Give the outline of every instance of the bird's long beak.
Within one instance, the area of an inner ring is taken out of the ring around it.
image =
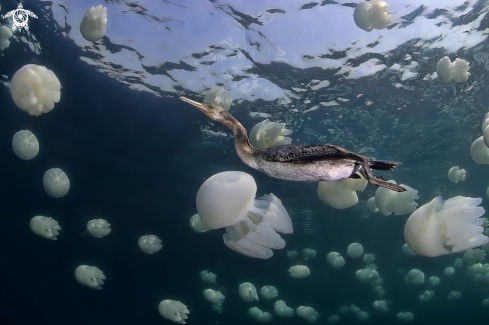
[[[178,97],[183,101],[186,102],[196,107],[205,114],[209,116],[213,115],[212,114],[211,110],[205,105],[201,103],[194,101],[185,97],[181,96],[182,97]]]

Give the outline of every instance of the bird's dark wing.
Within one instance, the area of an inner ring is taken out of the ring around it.
[[[271,162],[281,162],[304,163],[309,163],[316,161],[334,159],[351,159],[359,161],[365,161],[365,157],[359,155],[334,145],[324,144],[326,145],[282,145],[265,148],[260,150],[258,154],[263,160]]]

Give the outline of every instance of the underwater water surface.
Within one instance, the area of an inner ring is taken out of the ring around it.
[[[175,324],[159,315],[158,304],[166,298],[184,303],[189,311],[187,324],[260,324],[247,313],[252,306],[273,314],[272,324],[309,324],[305,318],[275,316],[274,304],[279,298],[295,310],[300,306],[312,307],[319,313],[318,324],[332,324],[331,315],[338,315],[340,324],[454,324],[485,321],[489,312],[489,281],[476,277],[467,263],[454,267],[455,259],[463,258],[464,252],[435,257],[403,254],[405,223],[411,213],[387,216],[367,209],[367,200],[375,195],[378,187],[369,184],[358,193],[358,203],[346,209],[336,209],[319,200],[316,182],[297,182],[275,179],[245,165],[236,154],[233,133],[178,98],[183,96],[201,103],[209,89],[220,85],[228,90],[232,101],[229,111],[248,131],[265,119],[286,124],[293,144],[333,144],[367,157],[400,162],[398,169],[373,173],[418,190],[418,208],[439,196],[445,200],[459,195],[483,199],[481,206],[487,209],[488,166],[474,162],[470,153],[471,144],[482,135],[481,126],[489,109],[485,83],[489,81],[489,0],[389,1],[390,26],[368,32],[358,27],[353,16],[359,1],[241,1],[235,0],[131,1],[22,1],[22,5],[38,17],[29,17],[29,30],[14,30],[9,46],[0,52],[0,146],[2,171],[0,181],[3,232],[0,238],[0,323],[5,324]],[[289,213],[295,232],[281,235],[287,244],[269,259],[249,258],[223,245],[223,228],[197,234],[188,223],[196,212],[196,195],[204,180],[225,170],[249,173],[257,184],[257,197],[273,192]],[[26,64],[41,65],[54,72],[61,85],[61,98],[51,111],[35,117],[20,109],[11,97],[12,76]],[[107,28],[103,38],[89,42],[80,34],[80,23],[90,6],[107,6]],[[366,254],[375,254],[375,264],[384,294],[375,291],[373,285],[359,281],[355,273],[371,264],[347,255],[347,246],[359,242]],[[437,62],[445,56],[467,60],[470,65],[467,81],[442,83],[437,76]],[[39,140],[39,153],[31,160],[21,160],[12,149],[12,137],[20,130],[30,130]],[[61,168],[70,179],[69,193],[59,199],[46,194],[42,177],[49,168]],[[78,284],[74,274],[79,265],[97,266],[106,276],[101,291]],[[28,224],[34,215],[54,218],[61,228],[55,241],[34,235]],[[278,288],[278,297],[246,303],[239,295],[239,285],[248,281],[258,289],[270,284]],[[113,229],[105,238],[94,238],[85,232],[88,220],[106,219]],[[146,255],[137,246],[142,235],[156,235],[162,240],[162,250]],[[220,314],[202,296],[205,289],[218,290],[226,296]],[[456,184],[446,176],[453,165],[466,169],[466,179]],[[329,252],[340,252],[346,263],[341,269],[334,268],[325,260]],[[307,265],[311,275],[298,279],[288,276],[290,266]],[[421,270],[425,277],[422,284],[407,283],[405,277],[412,268]],[[0,0],[0,15],[18,9],[19,1]],[[217,283],[204,283],[198,274],[205,269],[217,275]],[[372,305],[383,299],[390,309],[384,314]],[[415,317],[409,322],[396,318],[399,312],[411,312]],[[316,250],[316,257],[305,258],[301,252],[308,247]],[[418,299],[428,289],[435,293],[428,302]],[[433,287],[427,282],[430,276],[440,277],[441,283]],[[12,28],[13,19],[4,17],[0,24]],[[456,268],[453,277],[443,274],[447,266]]]

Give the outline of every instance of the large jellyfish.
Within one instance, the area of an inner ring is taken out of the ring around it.
[[[70,188],[70,182],[68,177],[64,171],[58,168],[52,168],[45,172],[43,179],[43,185],[46,192],[51,196],[55,198],[61,198],[67,194]]]
[[[277,233],[292,233],[293,229],[290,217],[279,199],[272,194],[254,199],[257,188],[255,181],[249,174],[236,171],[229,171],[216,174],[205,181],[198,191],[196,199],[197,210],[204,225],[211,229],[226,228],[226,232],[223,236],[224,242],[230,249],[247,256],[266,259],[274,255],[271,249],[280,249],[285,247],[285,242]]]
[[[440,197],[436,197],[430,202],[422,206],[409,217],[405,225],[404,232],[404,236],[407,243],[411,249],[420,255],[431,257],[465,251],[469,249],[483,245],[489,242],[489,238],[482,234],[483,230],[481,226],[483,222],[480,218],[485,212],[484,208],[477,206],[482,202],[482,198],[474,198],[458,196],[443,202]]]
[[[14,35],[13,34],[10,28],[6,26],[1,26],[0,29],[0,50],[3,51],[4,49],[9,47],[10,43],[9,38],[10,38]]]
[[[410,213],[416,210],[416,206],[418,205],[414,200],[419,198],[417,194],[418,191],[404,184],[399,185],[403,187],[407,190],[401,193],[395,192],[388,189],[379,187],[376,192],[375,197],[375,201],[376,205],[382,214],[387,216],[394,212],[395,215],[402,215]],[[388,182],[395,184],[397,183],[393,180],[389,180]]]
[[[252,284],[248,282],[244,282],[246,283],[242,283],[239,287],[239,294],[244,301],[248,302],[252,302],[255,300],[259,300],[256,289],[253,284]]]
[[[372,31],[374,29],[381,29],[385,28],[389,26],[393,23],[392,18],[389,14],[388,10],[389,4],[383,1],[371,0],[370,2],[362,1],[359,3],[357,5],[354,12],[354,20],[357,26],[362,29],[368,32]]]
[[[446,56],[439,60],[436,66],[436,69],[438,77],[443,83],[449,83],[452,78],[457,82],[463,82],[467,81],[470,74],[468,71],[469,69],[469,62],[465,60],[457,58],[451,63],[449,57]]]
[[[107,24],[107,8],[101,5],[93,6],[86,11],[84,16],[80,24],[80,31],[82,35],[86,40],[91,41],[95,41],[101,39],[105,35]]]
[[[106,236],[111,232],[110,225],[108,222],[102,219],[92,219],[94,220],[90,220],[87,224],[87,230],[90,235],[95,238],[101,238]]]
[[[30,221],[30,225],[31,231],[35,234],[45,238],[53,240],[57,240],[57,236],[61,228],[58,224],[58,222],[53,219],[49,217],[39,216],[34,216]]]
[[[14,153],[20,158],[24,160],[28,160],[32,159],[38,155],[39,149],[39,143],[35,135],[31,131],[27,130],[22,130],[15,133],[15,134],[12,140],[12,145]]]
[[[483,136],[477,138],[472,144],[470,149],[470,153],[473,160],[478,164],[489,164],[489,149],[486,145],[484,141]]]
[[[50,70],[43,66],[33,64],[29,64],[24,66],[15,73],[12,78],[10,91],[15,104],[22,110],[27,112],[31,115],[37,116],[50,111],[54,108],[54,104],[59,102],[61,85],[55,74]]]
[[[284,317],[289,317],[293,316],[294,312],[294,310],[286,305],[286,304],[283,300],[279,300],[275,302],[274,307],[274,311],[277,316]]]
[[[101,270],[96,267],[92,266],[85,265],[81,265],[76,268],[75,273],[75,278],[80,284],[85,285],[91,288],[96,289],[102,289],[101,285],[104,284],[104,281],[106,278]]]
[[[161,244],[162,241],[156,236],[152,235],[146,235],[141,237],[138,241],[138,245],[142,252],[146,254],[153,254],[159,251],[163,247]],[[93,232],[93,227],[92,230]],[[110,233],[110,228],[109,231]]]
[[[255,125],[251,130],[249,136],[249,140],[251,144],[255,147],[260,149],[272,146],[280,145],[291,144],[292,139],[286,136],[291,134],[294,132],[285,128],[286,123],[269,122],[271,120],[267,119]]]
[[[460,181],[464,181],[466,176],[466,172],[465,169],[461,169],[457,166],[454,166],[449,170],[448,175],[449,180],[454,183],[458,183]]]
[[[164,318],[180,324],[186,324],[185,320],[189,317],[187,315],[190,313],[186,305],[178,301],[168,299],[161,301],[158,307],[158,310],[161,316]]]
[[[348,178],[335,181],[324,182],[322,181],[318,182],[318,195],[321,200],[325,203],[337,209],[343,209],[348,208],[358,203],[358,197],[355,191],[363,191],[367,184],[367,180],[361,176],[359,179]]]
[[[229,111],[232,100],[231,98],[228,90],[221,86],[218,86],[211,88],[206,94],[203,101],[204,104],[210,104],[217,105],[224,109],[224,110]]]

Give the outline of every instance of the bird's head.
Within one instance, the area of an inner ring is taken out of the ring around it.
[[[194,101],[182,96],[183,97],[180,97],[181,100],[190,104],[196,107],[207,116],[213,120],[216,121],[222,121],[228,113],[222,108],[220,106],[211,104],[205,104]]]

